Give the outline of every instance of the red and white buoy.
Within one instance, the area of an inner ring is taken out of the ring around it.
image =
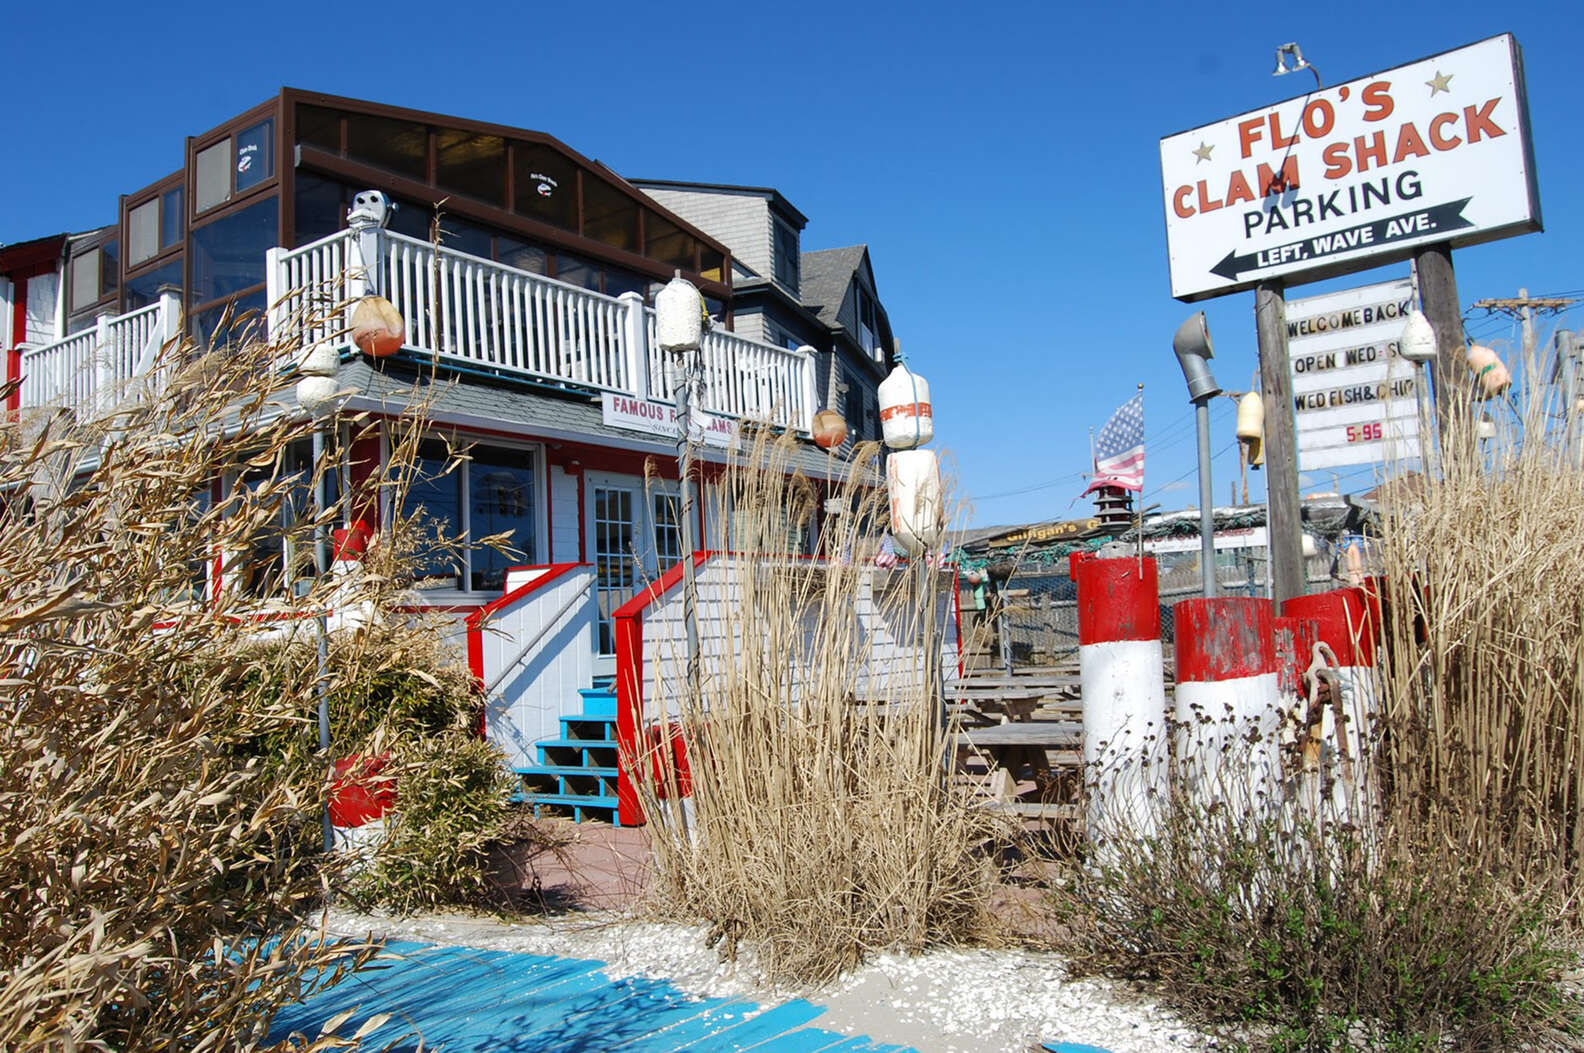
[[[1281,700],[1279,692],[1272,605],[1267,599],[1243,597],[1185,599],[1174,606],[1176,684],[1175,693],[1179,773],[1194,803],[1204,806],[1219,804],[1246,813],[1260,812],[1279,798],[1281,775],[1279,740]]]
[[[1149,558],[1073,558],[1069,570],[1078,587],[1077,607],[1082,689],[1082,748],[1088,793],[1086,823],[1091,842],[1097,845],[1112,837],[1144,837],[1155,833],[1159,811],[1166,798],[1166,716],[1156,562]]]
[[[1380,606],[1376,595],[1365,587],[1348,587],[1286,600],[1281,608],[1285,616],[1311,620],[1317,624],[1317,639],[1334,653],[1341,695],[1340,704],[1327,707],[1321,724],[1322,762],[1334,782],[1333,800],[1343,808],[1354,793],[1368,791],[1374,715],[1378,708],[1378,686],[1375,674],[1376,644],[1380,629]],[[1339,730],[1336,716],[1340,709],[1344,726]],[[1352,786],[1346,784],[1350,766]]]

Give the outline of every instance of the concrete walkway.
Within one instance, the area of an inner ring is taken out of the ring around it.
[[[385,1024],[365,1037],[365,1048],[492,1051],[531,1050],[540,1053],[619,1050],[647,1053],[667,1051],[799,1053],[917,1053],[908,1047],[882,1044],[808,1026],[826,1011],[802,999],[767,1007],[740,999],[698,998],[661,981],[641,978],[608,979],[598,961],[407,942],[388,942],[376,966],[357,973],[332,989],[308,993],[303,1002],[277,1015],[269,1038],[276,1042],[294,1031],[313,1037],[327,1019],[350,1008],[355,1012],[338,1033],[348,1035],[377,1013],[393,1014]]]

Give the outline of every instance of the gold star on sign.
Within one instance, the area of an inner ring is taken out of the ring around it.
[[[1214,145],[1207,145],[1202,140],[1200,146],[1191,152],[1196,156],[1196,164],[1202,162],[1211,160],[1211,153],[1214,149]]]
[[[1439,92],[1450,92],[1450,88],[1449,83],[1454,75],[1448,74],[1443,74],[1437,69],[1434,77],[1425,82],[1430,88],[1432,97]]]

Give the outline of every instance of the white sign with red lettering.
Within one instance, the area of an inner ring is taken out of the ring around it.
[[[606,392],[602,396],[602,418],[605,426],[641,432],[675,441],[680,435],[674,404]],[[695,410],[692,416],[694,441],[718,448],[735,448],[737,437],[737,423],[729,418]]]
[[[1299,471],[1308,471],[1419,456],[1417,385],[1422,382],[1423,371],[1400,355],[1399,341],[1413,302],[1412,281],[1405,279],[1289,301],[1286,307],[1287,340],[1291,365]]]
[[[1161,139],[1160,148],[1172,296],[1188,302],[1250,288],[1262,280],[1283,277],[1304,282],[1405,259],[1416,246],[1450,241],[1454,248],[1542,228],[1519,49],[1511,34],[1504,35]]]

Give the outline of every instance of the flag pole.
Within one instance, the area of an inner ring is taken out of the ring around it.
[[[1143,535],[1143,519],[1144,515],[1143,496],[1143,473],[1141,469],[1138,496],[1138,505],[1135,517],[1135,527],[1137,534],[1137,571],[1141,580],[1143,579],[1142,562],[1144,554]],[[1142,395],[1144,388],[1143,382],[1139,382],[1137,386],[1140,399],[1141,421],[1142,421]],[[1141,424],[1141,439],[1143,435],[1142,423]]]

